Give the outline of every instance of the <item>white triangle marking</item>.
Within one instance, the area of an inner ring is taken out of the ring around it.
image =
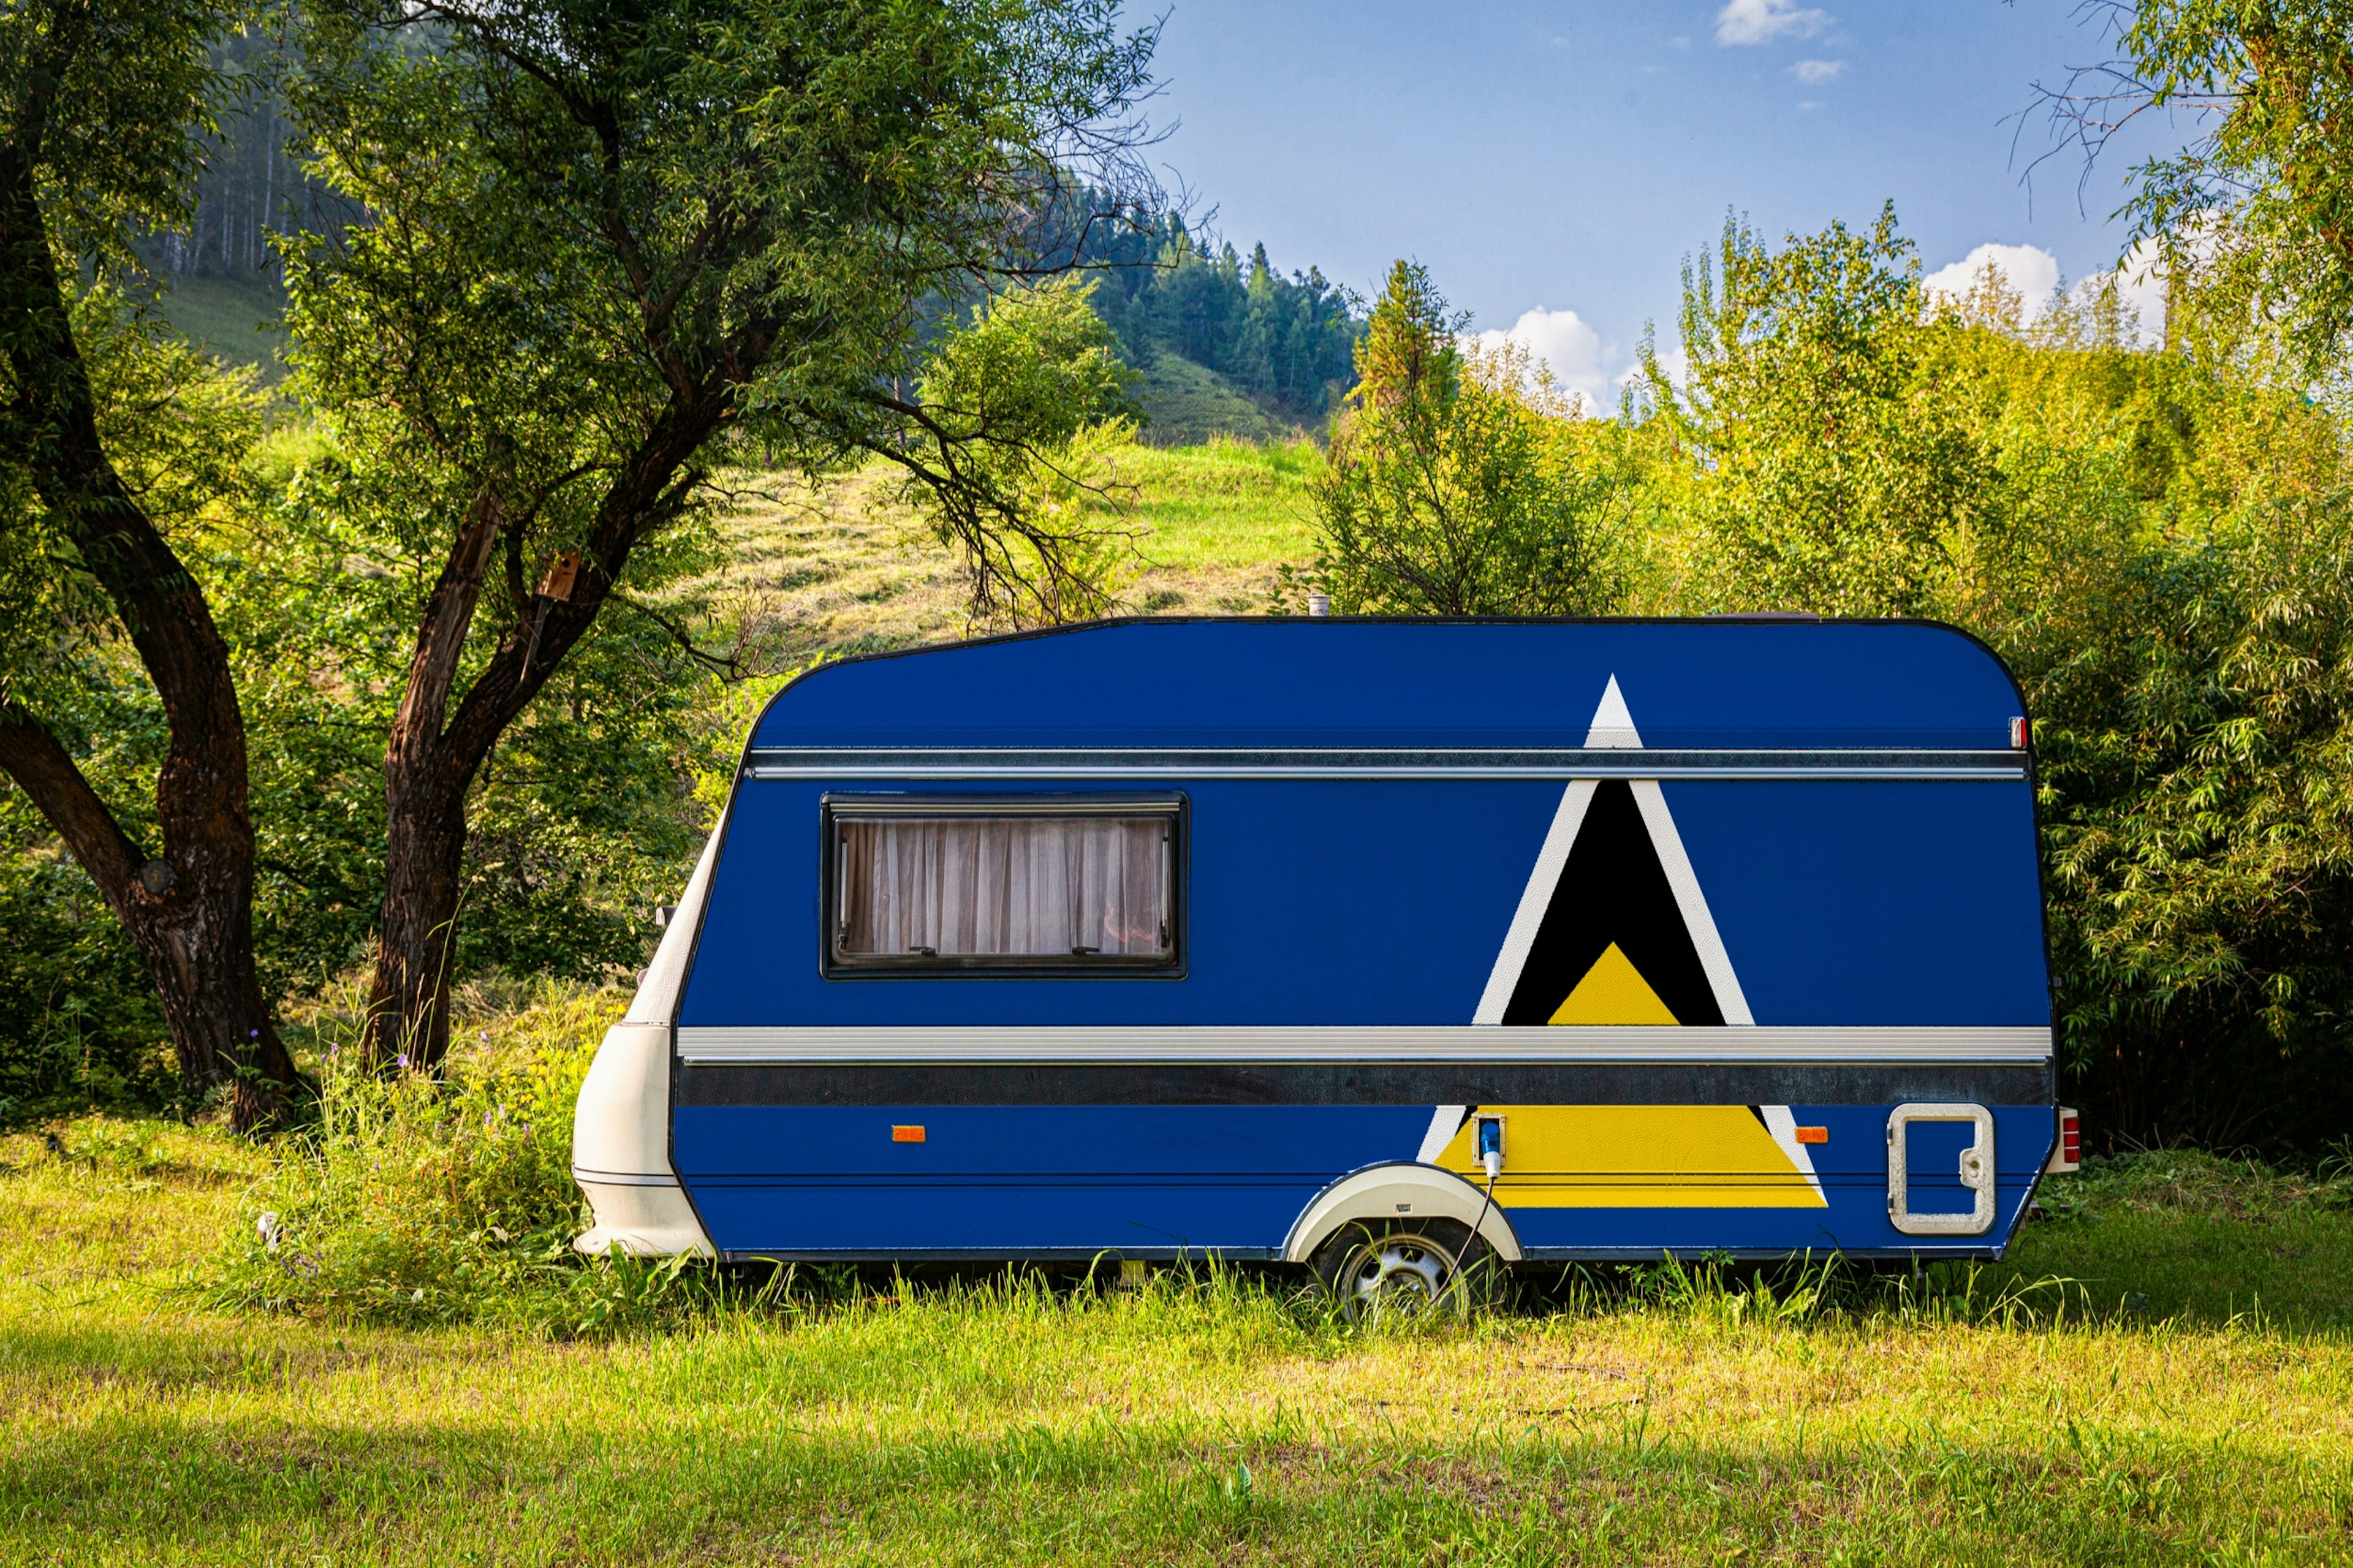
[[[1415,1158],[1420,1163],[1433,1163],[1460,1130],[1470,1108],[1463,1105],[1437,1106]]]
[[[1473,1016],[1475,1025],[1500,1025],[1589,805],[1597,782],[1589,779],[1568,782]],[[1755,1022],[1658,782],[1637,778],[1630,785],[1726,1026],[1750,1026]],[[1598,705],[1586,743],[1587,749],[1640,749],[1642,742],[1613,673]]]
[[[1750,1026],[1755,1022],[1657,780],[1637,779],[1630,785],[1711,987],[1726,1026]]]
[[[1568,782],[1472,1021],[1478,1025],[1500,1025],[1593,795],[1597,781],[1582,778]]]
[[[1815,1170],[1807,1149],[1797,1141],[1793,1112],[1789,1106],[1767,1106],[1759,1108],[1771,1137],[1792,1164],[1807,1180],[1818,1199],[1824,1199],[1820,1178]]]
[[[1593,719],[1585,745],[1588,749],[1609,748],[1641,748],[1642,743],[1613,673],[1609,680]]]

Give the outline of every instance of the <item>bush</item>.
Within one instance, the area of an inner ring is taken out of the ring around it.
[[[1690,373],[1680,389],[1648,355],[1628,440],[1647,452],[1644,562],[1634,603],[1667,614],[1742,609],[1934,616],[1968,628],[1999,650],[2021,679],[2034,728],[2063,1093],[2111,1147],[2197,1142],[2306,1155],[2353,1130],[2353,970],[2342,935],[2353,905],[2353,445],[2340,412],[2316,401],[2262,332],[2178,312],[2163,351],[2135,339],[2112,285],[2080,287],[2036,317],[1990,273],[1960,302],[1923,293],[1916,256],[1887,212],[1867,234],[1840,226],[1772,247],[1740,223],[1686,277],[1683,336]]]
[[[1326,593],[1338,614],[1453,615],[1597,615],[1615,608],[1622,592],[1611,557],[1616,500],[1614,479],[1589,462],[1574,405],[1519,347],[1466,351],[1456,339],[1462,326],[1419,265],[1398,260],[1356,354],[1360,383],[1333,429],[1329,472],[1311,486],[1320,525],[1317,559],[1305,574],[1283,569],[1284,595],[1296,603],[1311,589]]]
[[[441,1079],[406,1072],[381,1078],[362,1063],[356,1016],[330,1011],[311,1024],[322,1042],[317,1121],[286,1140],[247,1203],[242,1229],[222,1250],[204,1294],[215,1306],[282,1312],[338,1322],[493,1325],[558,1336],[596,1333],[691,1311],[715,1293],[709,1272],[682,1260],[581,1259],[570,1244],[590,1221],[569,1172],[573,1104],[603,1032],[627,1006],[627,992],[539,982],[463,986],[455,999],[460,1022]]]
[[[8,934],[0,947],[0,1129],[84,1109],[150,1112],[177,1104],[180,1086],[153,984],[143,962],[87,876],[73,864],[21,794],[0,793],[0,931]]]

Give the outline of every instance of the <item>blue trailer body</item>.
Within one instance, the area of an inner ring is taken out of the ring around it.
[[[1508,1146],[1492,1196],[1522,1258],[1656,1258],[1663,1252],[1998,1255],[2054,1149],[2051,1026],[2031,773],[2019,690],[1989,650],[1951,628],[1908,622],[1407,622],[1324,619],[1126,621],[843,661],[793,682],[756,723],[702,889],[669,1023],[669,1164],[722,1256],[793,1258],[1301,1257],[1309,1208],[1363,1173],[1419,1166],[1488,1187],[1470,1143],[1479,1116],[1502,1117]],[[1072,813],[1109,825],[1134,908],[1150,884],[1161,930],[1121,903],[1126,938],[998,961],[916,939],[885,952],[860,931],[1008,895],[965,867],[990,825],[1017,820],[1018,859]],[[911,824],[931,824],[929,871],[877,869],[917,843]]]

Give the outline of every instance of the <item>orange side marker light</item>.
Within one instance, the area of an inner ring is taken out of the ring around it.
[[[1794,1129],[1796,1142],[1801,1144],[1826,1144],[1829,1141],[1829,1130],[1823,1126],[1799,1126]]]
[[[892,1142],[905,1143],[921,1143],[926,1141],[925,1126],[894,1124],[892,1128]]]

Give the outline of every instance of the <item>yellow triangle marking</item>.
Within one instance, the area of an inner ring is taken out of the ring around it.
[[[1675,1026],[1680,1023],[1614,942],[1608,947],[1548,1020],[1549,1025],[1594,1026]]]

